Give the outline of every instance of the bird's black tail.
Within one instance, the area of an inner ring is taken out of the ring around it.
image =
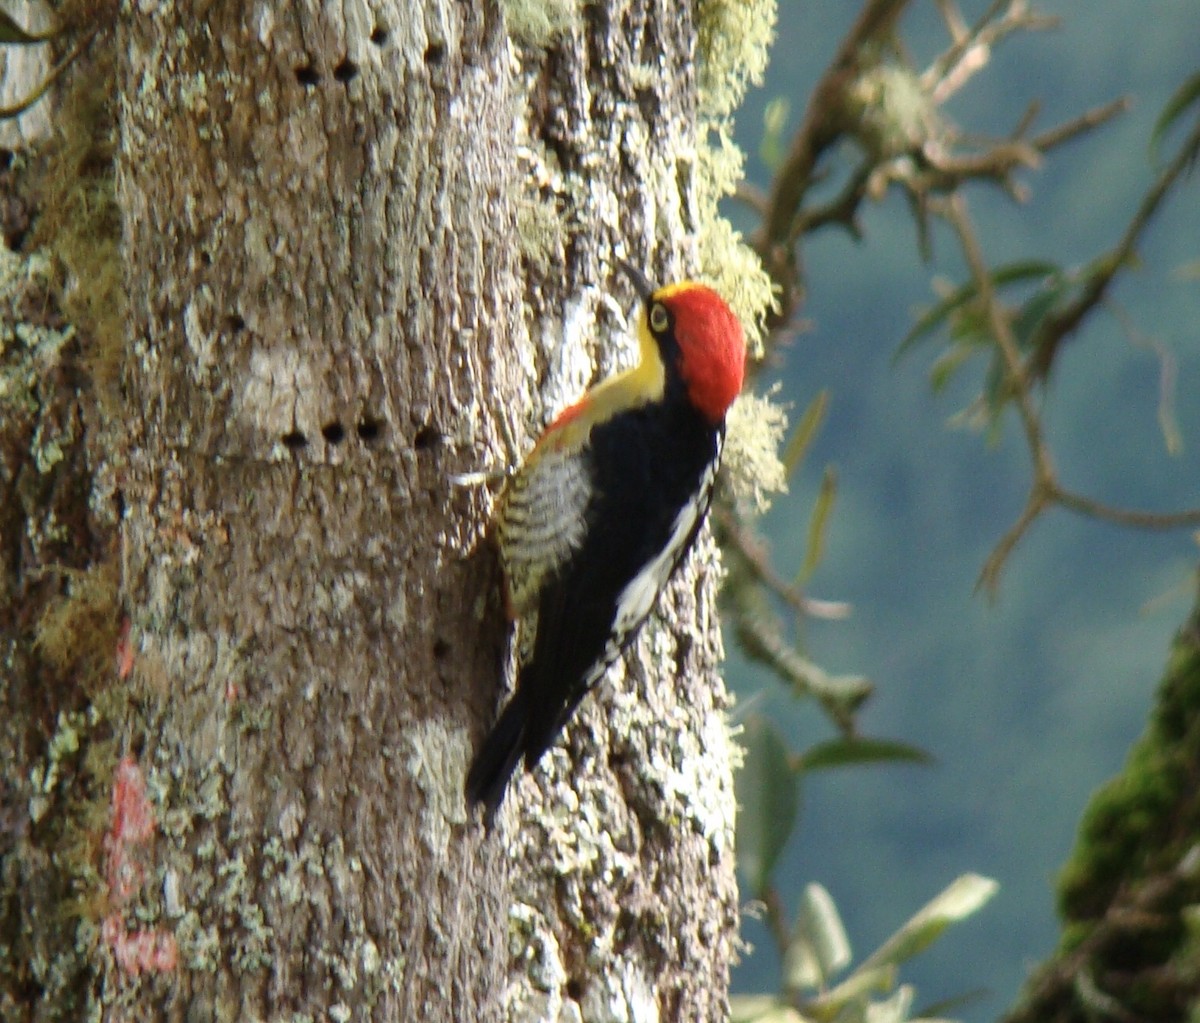
[[[483,804],[489,825],[501,803],[508,783],[523,754],[527,715],[526,704],[518,692],[512,698],[487,736],[475,757],[467,775],[465,791],[469,805]]]

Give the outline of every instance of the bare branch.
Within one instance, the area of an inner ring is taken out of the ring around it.
[[[1154,530],[1168,530],[1196,526],[1200,526],[1200,509],[1191,509],[1170,513],[1158,513],[1114,507],[1065,489],[1056,483],[1051,487],[1051,496],[1056,503],[1088,517],[1124,526]]]
[[[1045,153],[1063,143],[1092,130],[1130,108],[1131,102],[1128,97],[1123,97],[1094,108],[1071,120],[1029,140],[1030,144],[1041,153]]]
[[[753,242],[768,272],[780,289],[780,303],[775,322],[786,322],[795,310],[800,292],[800,271],[794,248],[794,225],[804,198],[813,182],[817,163],[823,153],[848,130],[843,99],[848,84],[860,73],[863,52],[869,44],[881,41],[891,33],[897,20],[911,0],[868,0],[810,97],[803,121],[781,166],[775,176],[762,225]]]
[[[1092,274],[1086,285],[1075,300],[1047,318],[1034,341],[1030,369],[1033,378],[1045,377],[1053,363],[1061,344],[1072,334],[1090,311],[1104,299],[1117,272],[1129,262],[1139,241],[1173,186],[1195,160],[1200,150],[1200,117],[1172,161],[1167,165],[1147,192],[1121,238],[1113,249],[1097,261],[1098,270]]]

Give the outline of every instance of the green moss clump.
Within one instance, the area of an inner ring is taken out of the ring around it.
[[[1095,794],[1085,814],[1076,848],[1062,872],[1059,885],[1060,910],[1065,923],[1060,957],[1083,957],[1068,971],[1071,976],[1084,976],[1133,1019],[1186,1019],[1200,1007],[1200,926],[1196,915],[1200,900],[1200,606],[1176,638],[1150,723],[1131,751],[1123,771]],[[1072,1006],[1056,1019],[1083,1021],[1091,1017],[1078,983],[1069,994],[1058,994]]]

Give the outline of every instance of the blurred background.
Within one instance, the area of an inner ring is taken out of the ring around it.
[[[953,1014],[972,1023],[993,1019],[1012,1003],[1030,967],[1052,950],[1057,938],[1053,886],[1089,794],[1116,770],[1144,724],[1172,636],[1191,607],[1198,543],[1187,530],[1161,534],[1124,530],[1054,510],[1042,518],[1010,559],[994,603],[973,588],[987,554],[1023,508],[1030,477],[1025,446],[1012,413],[994,438],[951,424],[980,387],[981,366],[968,367],[947,390],[934,395],[928,377],[937,344],[917,348],[895,363],[896,349],[939,276],[957,284],[966,278],[954,238],[935,230],[932,261],[921,264],[908,206],[896,192],[865,209],[863,242],[830,228],[805,243],[808,293],[799,334],[773,373],[796,417],[822,388],[831,391],[830,413],[803,468],[763,522],[775,564],[786,578],[803,563],[809,517],[825,465],[835,465],[839,483],[826,554],[806,592],[854,605],[848,621],[804,624],[806,652],[827,671],[866,674],[877,688],[860,721],[866,734],[914,743],[936,758],[933,766],[858,767],[806,775],[799,825],[776,875],[790,914],[805,882],[823,883],[841,912],[858,961],[957,875],[972,870],[1000,881],[999,895],[903,971],[922,1005],[981,988],[987,992]],[[1033,256],[1077,266],[1114,244],[1156,173],[1147,142],[1164,103],[1200,62],[1200,7],[1187,1],[1109,4],[1044,0],[1036,9],[1063,18],[1058,31],[1011,37],[945,111],[962,127],[1007,135],[1031,100],[1041,100],[1040,129],[1124,94],[1135,102],[1128,114],[1051,154],[1041,169],[1020,174],[1032,197],[1022,206],[980,184],[966,192],[990,266]],[[1200,195],[1193,177],[1158,216],[1140,250],[1141,266],[1114,291],[1119,315],[1102,312],[1067,345],[1054,370],[1046,412],[1047,434],[1063,482],[1078,491],[1116,505],[1166,511],[1200,504],[1200,282]],[[778,35],[764,87],[751,94],[737,121],[750,181],[766,188],[771,174],[759,157],[765,103],[779,96],[791,100],[785,140],[799,124],[809,94],[857,13],[858,4],[781,1]],[[728,676],[740,702],[774,715],[796,751],[835,734],[814,704],[797,704],[765,669],[749,664],[729,638]],[[734,972],[734,991],[778,991],[779,962],[765,927],[749,920],[743,932],[755,949]],[[932,2],[918,0],[901,26],[919,65],[946,46],[945,30]],[[1162,365],[1147,339],[1168,349],[1177,361],[1175,413],[1183,444],[1180,455],[1168,454],[1158,419]],[[963,4],[969,22],[987,5]],[[736,224],[745,215],[731,201],[727,211]]]

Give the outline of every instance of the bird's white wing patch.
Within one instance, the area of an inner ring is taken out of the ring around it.
[[[585,679],[585,686],[589,688],[599,681],[607,667],[615,661],[633,631],[637,629],[648,616],[684,552],[684,547],[697,523],[708,507],[719,463],[720,449],[718,445],[717,457],[706,468],[695,496],[680,509],[674,521],[668,542],[661,550],[625,587],[618,598],[613,629],[602,659],[590,670]]]

